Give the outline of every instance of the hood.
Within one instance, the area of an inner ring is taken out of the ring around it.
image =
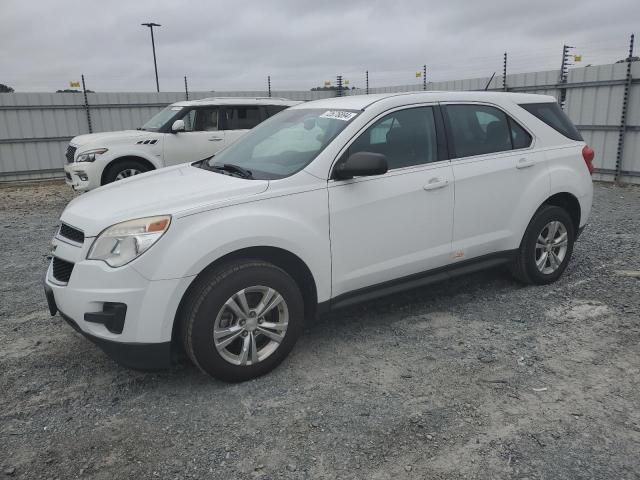
[[[111,144],[128,141],[135,138],[146,136],[156,133],[142,130],[125,130],[123,131],[105,132],[81,135],[74,137],[70,143],[75,146],[80,147],[90,144],[95,145],[100,142],[103,142]],[[106,144],[105,147],[110,146]]]
[[[212,172],[186,164],[157,170],[106,185],[77,197],[70,202],[62,214],[61,221],[84,231],[86,237],[93,237],[109,226],[123,221],[155,215],[170,214],[175,215],[198,207],[211,206],[233,200],[241,199],[266,191],[269,182],[265,180],[248,180]]]

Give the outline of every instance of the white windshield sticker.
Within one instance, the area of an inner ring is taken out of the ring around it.
[[[345,111],[333,110],[331,111],[327,111],[320,116],[320,118],[328,118],[340,120],[344,121],[348,121],[357,115],[357,113]]]
[[[176,107],[172,107],[171,110],[174,111],[178,111],[182,109],[182,107],[178,107],[180,106]]]

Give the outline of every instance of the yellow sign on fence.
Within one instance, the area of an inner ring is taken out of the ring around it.
[[[80,88],[81,85],[79,81],[70,81],[69,84],[71,88]]]
[[[416,72],[416,78],[421,78],[422,76],[422,72]]]

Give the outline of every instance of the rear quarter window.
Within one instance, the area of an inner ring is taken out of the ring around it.
[[[583,141],[583,138],[577,129],[568,117],[556,102],[549,102],[547,103],[542,103],[520,104],[521,107],[566,137],[576,141]]]

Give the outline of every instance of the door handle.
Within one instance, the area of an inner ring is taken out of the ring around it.
[[[521,169],[527,168],[535,165],[535,161],[527,158],[522,158],[520,159],[519,159],[516,165],[516,168]]]
[[[224,139],[220,137],[211,137],[207,140],[210,141],[221,141]]]
[[[423,186],[424,190],[429,191],[438,189],[446,187],[449,183],[447,179],[443,179],[435,177],[430,179],[426,185]]]

